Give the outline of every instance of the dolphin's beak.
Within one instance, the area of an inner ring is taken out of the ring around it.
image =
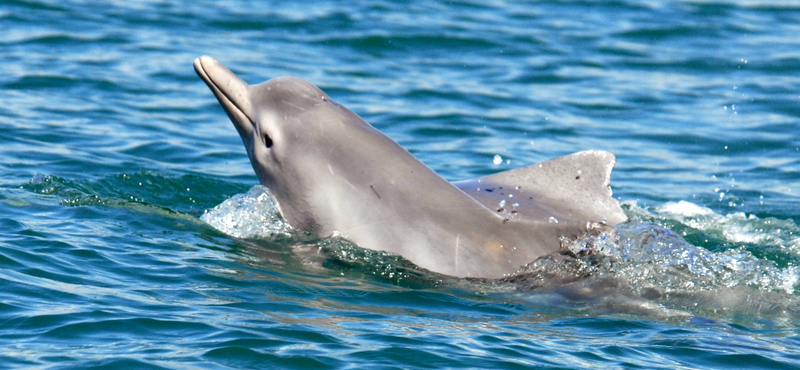
[[[202,56],[194,60],[194,68],[199,77],[208,85],[230,118],[243,140],[253,134],[254,130],[254,114],[250,100],[249,85],[242,80],[220,63],[211,57],[207,56]]]

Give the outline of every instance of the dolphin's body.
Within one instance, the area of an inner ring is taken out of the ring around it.
[[[461,277],[497,278],[513,274],[523,265],[560,249],[562,240],[576,238],[588,232],[626,221],[626,216],[611,195],[609,178],[615,159],[611,153],[600,151],[585,151],[525,167],[473,180],[451,184],[423,164],[396,143],[349,110],[330,99],[323,91],[300,79],[285,77],[250,86],[211,57],[203,56],[194,61],[195,70],[215,94],[242,138],[253,167],[262,184],[271,190],[285,219],[294,227],[325,237],[338,235],[362,247],[399,254],[419,266],[439,273]]]

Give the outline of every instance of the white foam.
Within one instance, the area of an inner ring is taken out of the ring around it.
[[[690,228],[722,239],[731,244],[760,244],[782,248],[796,256],[800,256],[800,238],[795,236],[800,229],[792,220],[780,220],[772,218],[763,219],[740,212],[723,215],[716,213],[712,209],[685,201],[667,203],[661,206],[654,207],[651,211],[640,207],[634,202],[627,202],[623,203],[639,218],[646,220],[655,219],[667,222],[676,221]]]
[[[714,211],[709,208],[704,207],[685,201],[676,202],[670,202],[656,208],[659,213],[668,213],[688,217],[713,215]]]

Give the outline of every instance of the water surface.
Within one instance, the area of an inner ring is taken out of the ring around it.
[[[800,366],[800,242],[798,232],[800,192],[800,7],[789,1],[656,1],[438,2],[318,2],[313,5],[278,2],[58,1],[9,0],[0,5],[0,128],[0,348],[0,368],[455,368],[795,368]],[[595,247],[593,256],[540,260],[515,279],[499,282],[454,279],[424,272],[397,256],[364,250],[340,240],[319,240],[286,230],[272,218],[275,210],[253,172],[237,134],[212,95],[192,71],[192,59],[204,54],[214,56],[251,84],[286,74],[306,79],[358,114],[449,180],[472,178],[587,149],[611,150],[618,158],[611,185],[632,221],[619,227],[620,239],[580,240],[572,248]]]

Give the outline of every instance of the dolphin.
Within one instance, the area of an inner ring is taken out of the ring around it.
[[[451,183],[439,176],[395,142],[309,82],[291,77],[279,77],[257,85],[249,85],[213,58],[204,55],[194,61],[195,71],[213,92],[240,135],[252,165],[261,183],[270,189],[285,220],[293,227],[324,237],[341,237],[365,248],[398,254],[420,267],[439,273],[459,277],[500,278],[512,275],[522,266],[548,254],[559,252],[564,242],[604,230],[628,219],[611,193],[609,177],[616,158],[606,151],[583,151],[537,164],[471,180]]]

